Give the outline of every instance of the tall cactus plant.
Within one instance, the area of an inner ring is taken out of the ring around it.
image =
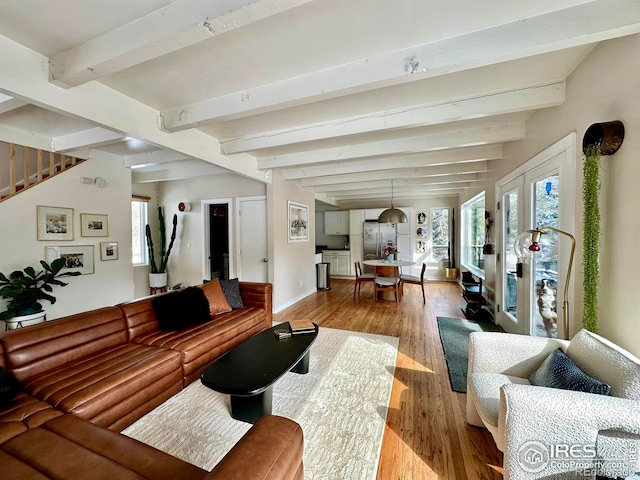
[[[156,261],[153,241],[149,224],[146,225],[146,229],[145,231],[150,264],[150,273],[166,273],[168,260],[176,237],[177,221],[177,214],[174,214],[172,231],[168,248],[166,248],[166,233],[164,216],[161,207],[158,207],[160,244],[160,248],[159,265]]]

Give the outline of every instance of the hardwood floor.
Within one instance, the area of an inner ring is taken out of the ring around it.
[[[377,476],[377,480],[468,479],[501,479],[502,454],[497,449],[490,434],[486,430],[466,425],[465,410],[466,395],[451,391],[446,364],[437,327],[436,316],[463,318],[460,306],[464,303],[459,285],[452,282],[429,282],[425,284],[426,306],[422,302],[422,295],[418,285],[405,285],[403,301],[398,305],[393,302],[373,302],[373,286],[363,283],[360,298],[353,299],[353,281],[331,278],[331,290],[317,292],[274,316],[274,320],[280,322],[298,318],[310,318],[321,326],[400,337],[393,386]]]

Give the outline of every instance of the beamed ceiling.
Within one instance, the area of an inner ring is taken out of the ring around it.
[[[502,158],[504,145],[526,136],[526,120],[537,110],[563,104],[569,75],[600,41],[640,32],[640,3],[636,0],[538,0],[531,2],[507,0],[189,0],[19,0],[0,4],[0,139],[86,158],[96,149],[123,156],[135,182],[155,182],[231,171],[267,183],[278,170],[285,179],[315,190],[316,198],[339,206],[365,204],[390,195],[392,182],[395,199],[455,195],[483,180],[494,163]]]

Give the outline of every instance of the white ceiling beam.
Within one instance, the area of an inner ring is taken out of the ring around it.
[[[267,17],[308,2],[309,0],[229,0],[221,1],[201,0],[179,0],[97,37],[69,50],[59,53],[50,59],[50,81],[56,85],[66,88],[76,86],[117,72],[149,60],[177,51],[226,32],[252,23]]]
[[[51,150],[57,152],[66,152],[74,150],[87,149],[93,148],[119,142],[126,137],[120,133],[98,127],[89,129],[70,134],[53,137],[51,143]]]
[[[5,125],[0,125],[0,141],[6,142],[43,150],[49,151],[51,144],[51,137],[46,136],[33,133],[33,132],[15,128]]]
[[[393,178],[394,188],[402,186],[407,186],[444,185],[465,182],[465,183],[484,180],[484,176],[477,174],[464,174],[460,175],[448,175],[432,177],[418,178],[396,178],[392,176],[385,180],[353,182],[315,186],[313,191],[320,192],[357,191],[372,188],[377,188],[390,187],[391,178]]]
[[[303,104],[320,99],[326,99],[470,69],[592,43],[640,32],[640,3],[636,0],[595,0],[587,4],[577,5],[487,29],[362,59],[343,65],[256,87],[166,110],[161,113],[163,127],[170,131],[192,128],[211,122],[227,120]]]
[[[132,173],[132,183],[148,183],[174,180],[178,180],[217,174],[223,173],[227,172],[213,165],[197,160],[189,160],[163,165],[164,168],[156,170],[142,172],[133,170]]]
[[[524,139],[525,133],[525,122],[516,122],[514,123],[464,129],[456,129],[440,133],[357,144],[318,150],[286,154],[268,157],[257,158],[258,169],[297,167],[304,165],[319,164],[329,162],[342,162],[352,159],[390,155],[408,154],[474,146],[493,144]]]
[[[90,82],[68,90],[60,89],[49,82],[47,72],[42,70],[42,65],[47,63],[47,58],[40,54],[0,35],[0,57],[3,63],[0,73],[0,90],[15,97],[29,99],[30,103],[49,110],[83,119],[109,130],[124,132],[133,137],[166,149],[177,151],[187,156],[200,159],[252,179],[265,183],[272,183],[268,172],[257,170],[255,159],[247,154],[224,156],[219,153],[219,145],[218,140],[196,129],[175,134],[169,134],[158,129],[157,122],[158,111],[98,82]]]
[[[406,169],[393,170],[393,179],[403,178],[432,177],[469,174],[484,173],[488,171],[488,162],[474,162],[449,165],[432,166]],[[343,175],[335,175],[305,179],[300,180],[302,187],[312,187],[324,185],[337,185],[351,182],[356,183],[383,180],[389,181],[389,171],[376,171],[374,172],[358,173]]]
[[[0,93],[0,115],[11,111],[26,105],[26,102],[22,101],[6,95]]]
[[[479,162],[498,159],[502,159],[502,145],[496,144],[477,147],[471,147],[408,155],[348,161],[326,165],[295,168],[284,170],[283,177],[288,180],[356,174],[379,171],[416,168],[428,166],[474,162]]]
[[[124,156],[123,166],[134,169],[157,165],[177,162],[189,158],[185,155],[181,153],[168,150],[156,150],[158,151],[147,152],[131,155]]]
[[[565,101],[565,81],[558,81],[543,85],[537,85],[449,100],[385,111],[360,116],[338,119],[323,123],[299,126],[282,130],[272,131],[221,141],[221,151],[226,154],[239,153],[309,141],[352,135],[397,128],[407,128],[432,125],[524,111],[560,105]]]
[[[438,196],[448,194],[458,194],[465,190],[462,188],[439,188],[437,189],[426,189],[422,191],[406,192],[399,195],[394,195],[394,204],[399,205],[396,201],[405,198],[412,198],[430,196]],[[337,202],[348,200],[351,201],[363,199],[372,200],[390,200],[390,191],[386,193],[376,193],[358,194],[357,196],[349,195],[344,195],[341,193],[334,196],[327,194],[327,197],[332,199]]]
[[[471,186],[473,182],[462,182],[454,185],[432,186],[397,186],[399,187],[394,186],[393,191],[394,198],[404,195],[411,195],[417,193],[453,190],[459,189]],[[388,182],[385,187],[367,188],[358,190],[346,191],[340,190],[323,192],[332,197],[359,197],[365,195],[377,195],[382,198],[387,197],[390,199],[392,194],[392,190]]]

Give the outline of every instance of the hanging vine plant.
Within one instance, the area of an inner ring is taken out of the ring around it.
[[[585,157],[583,169],[583,263],[583,284],[584,300],[583,323],[584,328],[597,334],[598,328],[598,301],[599,279],[599,267],[598,263],[600,235],[600,215],[599,206],[600,176],[599,172],[601,153],[600,144],[587,145],[585,152]]]

